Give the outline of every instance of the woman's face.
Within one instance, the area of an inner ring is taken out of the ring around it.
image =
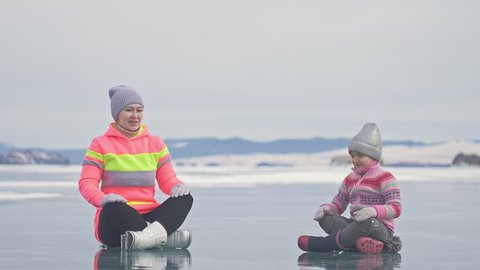
[[[142,105],[138,104],[130,104],[126,106],[120,111],[120,112],[118,116],[117,123],[119,125],[123,128],[127,130],[132,132],[136,131],[140,128],[143,116],[143,112],[144,108]]]
[[[350,154],[352,163],[355,168],[361,168],[373,162],[373,159],[365,155],[355,152],[351,152]]]

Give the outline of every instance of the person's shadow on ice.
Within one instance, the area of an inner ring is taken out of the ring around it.
[[[101,249],[96,253],[94,261],[94,270],[119,269],[174,269],[176,270],[191,269],[192,261],[190,252],[186,249],[160,249],[138,250],[134,250],[126,251],[119,248],[109,248],[105,249]]]
[[[401,259],[401,255],[398,253],[365,254],[356,252],[308,252],[300,255],[297,262],[298,268],[304,270],[312,268],[318,268],[320,267],[327,270],[332,269],[393,269],[400,268]]]

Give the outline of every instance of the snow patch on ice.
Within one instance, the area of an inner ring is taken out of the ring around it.
[[[44,188],[68,188],[77,187],[77,182],[67,181],[45,181],[41,180],[35,181],[26,181],[21,180],[17,181],[0,181],[0,188],[12,187],[15,188],[20,188],[24,187],[25,188],[29,187]]]
[[[245,167],[214,167],[216,168],[202,167],[180,168],[177,171],[179,178],[183,180],[193,187],[197,186],[202,187],[248,187],[267,184],[303,184],[340,183],[351,171],[349,167],[317,166],[319,167],[287,168],[250,169]],[[408,181],[413,182],[475,182],[480,181],[480,168],[467,168],[459,167],[437,168],[421,168],[383,167],[394,175],[400,183]]]
[[[4,192],[0,192],[0,202],[13,202],[30,200],[37,199],[49,199],[62,197],[64,195],[57,193],[22,193],[10,191],[6,191]]]
[[[81,169],[81,165],[8,165],[0,164],[0,173],[22,172],[25,173],[80,173]]]

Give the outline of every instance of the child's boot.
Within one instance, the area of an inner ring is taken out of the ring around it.
[[[402,242],[399,236],[393,236],[393,238],[384,242],[384,252],[391,253],[397,253],[401,250],[402,246]]]
[[[360,238],[356,240],[355,246],[358,251],[362,253],[373,254],[377,254],[382,252],[383,248],[383,242],[374,239],[369,237],[360,237]]]
[[[325,252],[329,251],[340,250],[337,244],[336,239],[336,234],[332,234],[325,237],[317,237],[313,236],[303,235],[298,238],[298,244],[299,248],[305,251],[310,251]]]

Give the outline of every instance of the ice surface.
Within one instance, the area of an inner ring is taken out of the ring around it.
[[[160,251],[152,251],[138,254],[123,254],[113,251],[100,258],[96,255],[101,250],[93,235],[93,217],[95,209],[81,198],[75,185],[78,174],[58,171],[48,173],[37,169],[36,173],[12,172],[2,174],[0,183],[4,183],[5,179],[18,178],[32,186],[0,186],[0,193],[26,195],[34,193],[61,194],[49,198],[18,200],[0,204],[0,241],[5,244],[0,246],[0,266],[7,269],[118,269],[119,264],[124,269],[161,269],[169,259],[168,269],[332,269],[368,269],[369,264],[384,269],[477,269],[479,235],[477,225],[480,219],[477,214],[480,183],[477,170],[466,168],[394,168],[401,185],[404,211],[397,224],[397,234],[402,238],[403,248],[399,256],[369,256],[358,254],[305,254],[296,245],[296,238],[301,234],[324,235],[318,225],[311,219],[319,203],[330,201],[338,188],[337,176],[343,176],[349,168],[336,168],[331,171],[299,171],[270,169],[261,171],[246,170],[237,168],[233,171],[205,168],[198,171],[180,169],[179,174],[188,183],[192,182],[192,193],[195,199],[193,208],[183,227],[193,230],[193,242],[187,253],[164,253]],[[31,184],[46,179],[53,182],[74,184],[54,186],[39,186]],[[247,185],[222,184],[222,181],[240,183],[246,179],[251,183]],[[158,252],[158,260],[148,261],[152,252]],[[100,264],[98,259],[107,259],[106,264]],[[328,176],[332,181],[321,181]],[[302,176],[305,182],[296,182]],[[320,178],[308,182],[310,178]],[[113,264],[116,268],[108,267]]]

